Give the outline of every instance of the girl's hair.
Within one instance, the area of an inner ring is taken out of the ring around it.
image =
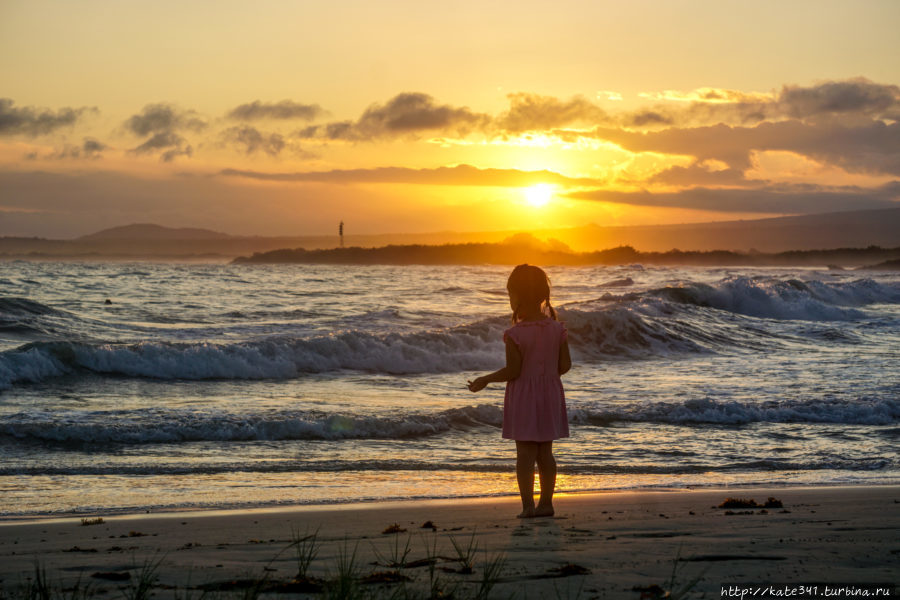
[[[515,293],[522,302],[529,303],[539,303],[543,308],[545,305],[551,319],[558,320],[557,313],[550,303],[550,283],[549,278],[543,270],[535,265],[522,264],[515,267],[508,279],[507,290],[511,293]],[[518,306],[513,308],[512,319],[513,324],[518,323]]]

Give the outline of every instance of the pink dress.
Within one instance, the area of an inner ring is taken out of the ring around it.
[[[524,441],[546,442],[569,436],[568,424],[564,393],[558,370],[560,345],[567,337],[567,332],[562,323],[548,318],[535,321],[521,321],[504,332],[504,341],[511,339],[517,346],[522,358],[522,367],[519,377],[507,382],[504,403],[502,438]]]

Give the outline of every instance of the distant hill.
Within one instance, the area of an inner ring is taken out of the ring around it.
[[[201,240],[221,240],[235,237],[228,234],[197,228],[171,228],[153,224],[132,224],[107,229],[77,238],[77,240],[92,242],[108,240],[172,241]]]

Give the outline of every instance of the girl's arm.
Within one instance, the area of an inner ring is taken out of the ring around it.
[[[509,381],[515,379],[520,375],[522,362],[521,355],[516,345],[511,339],[506,338],[506,366],[490,374],[476,378],[474,381],[468,381],[468,387],[470,391],[475,392],[479,391],[485,387],[488,383]]]
[[[564,374],[570,370],[572,363],[569,349],[567,341],[563,340],[560,346],[558,361],[558,371],[560,375]]]

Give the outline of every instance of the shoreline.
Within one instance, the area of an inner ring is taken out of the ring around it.
[[[100,523],[84,527],[76,517],[0,524],[0,586],[8,592],[34,576],[36,558],[50,581],[66,587],[91,581],[97,594],[117,591],[111,574],[134,583],[148,565],[155,565],[156,597],[174,597],[188,589],[218,590],[237,589],[252,582],[288,586],[298,569],[292,541],[317,531],[317,556],[308,575],[325,585],[335,577],[336,563],[354,549],[358,585],[429,587],[429,569],[412,563],[392,566],[386,557],[398,546],[409,546],[409,562],[427,558],[444,585],[473,591],[493,559],[504,558],[495,583],[497,598],[527,592],[528,597],[574,597],[579,589],[585,597],[637,597],[634,587],[658,586],[675,590],[669,579],[674,568],[682,585],[699,576],[695,589],[715,597],[722,585],[744,583],[895,583],[899,547],[894,535],[900,524],[900,485],[772,487],[562,494],[555,497],[556,517],[518,520],[519,499],[511,496],[462,500],[405,501],[365,505],[298,506],[251,510],[179,512],[107,517]],[[784,507],[725,510],[716,507],[728,497],[752,498],[760,505],[771,495],[781,501]],[[454,545],[478,544],[472,575],[460,570]],[[393,572],[391,583],[363,583],[367,574]]]
[[[101,518],[130,519],[217,516],[253,513],[283,513],[350,510],[363,510],[421,505],[450,505],[462,503],[477,503],[495,500],[518,499],[518,493],[510,492],[491,495],[480,495],[433,497],[394,498],[324,502],[193,507],[184,506],[75,511],[67,513],[55,513],[16,515],[0,515],[0,527],[25,524],[68,522],[74,519],[103,517]],[[645,487],[606,489],[590,489],[571,491],[557,491],[555,497],[572,497],[598,495],[631,494],[669,494],[715,492],[719,493],[792,490],[900,487],[900,481],[852,483],[812,483],[808,484],[788,483],[781,485],[774,483],[747,484],[674,487]]]

